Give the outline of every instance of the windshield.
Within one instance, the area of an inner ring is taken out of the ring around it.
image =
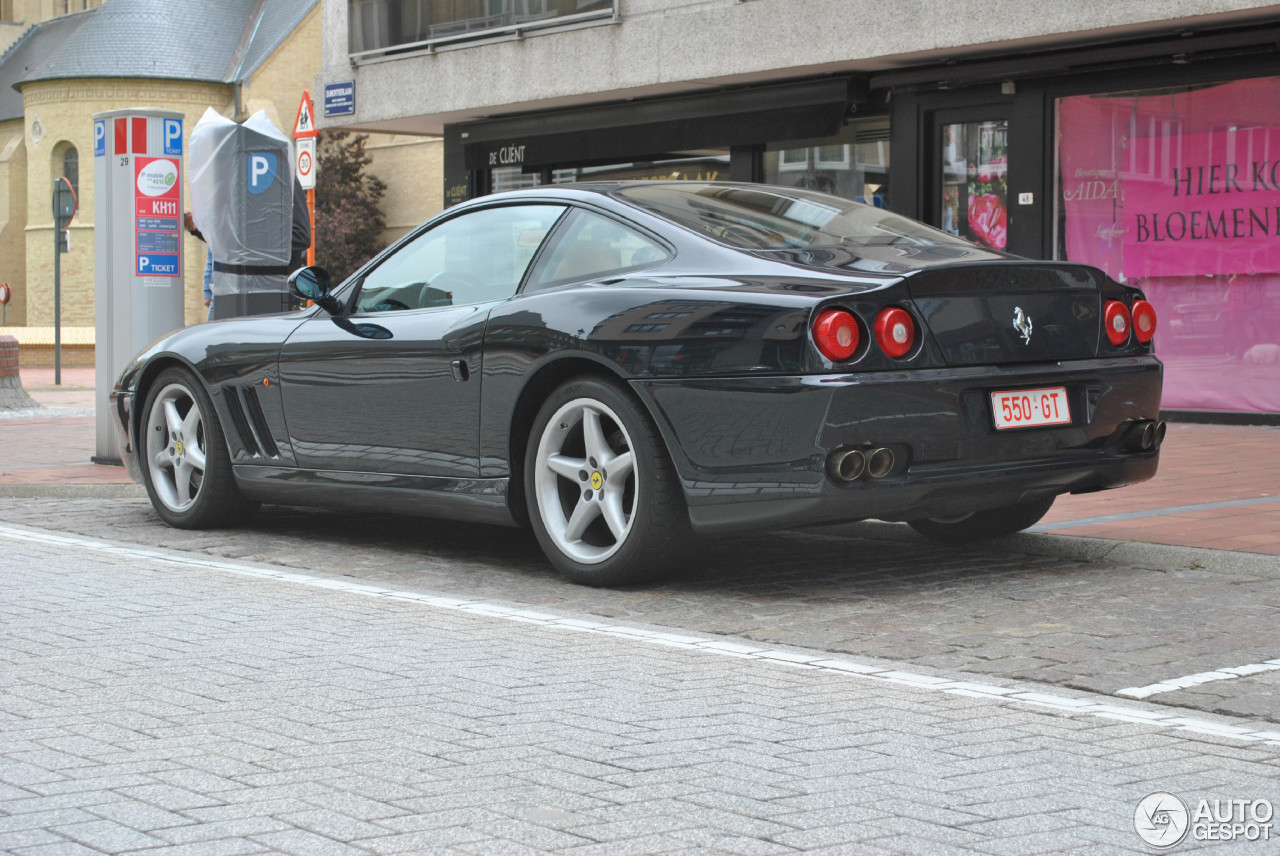
[[[862,247],[934,248],[947,247],[974,249],[971,243],[910,219],[873,206],[803,189],[690,182],[632,185],[615,192],[618,196],[633,204],[731,246],[756,250],[798,250],[839,247],[850,249]]]

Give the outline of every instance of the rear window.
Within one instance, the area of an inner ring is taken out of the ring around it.
[[[960,247],[972,250],[971,243],[916,221],[875,207],[825,194],[798,189],[689,182],[672,183],[650,183],[625,187],[614,193],[630,203],[730,246],[756,250],[781,250],[841,247]]]

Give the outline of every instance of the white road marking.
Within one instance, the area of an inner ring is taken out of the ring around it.
[[[1144,699],[1151,696],[1212,682],[1227,680],[1273,671],[1280,670],[1280,659],[1274,659],[1261,663],[1247,664],[1242,666],[1230,667],[1170,679],[1142,687],[1131,687],[1118,690],[1116,694],[1138,699]]]
[[[1213,736],[1280,746],[1280,734],[1271,724],[1240,719],[1234,724],[1182,715],[1185,709],[1149,710],[1082,697],[1030,691],[886,668],[819,654],[794,652],[706,637],[568,617],[471,600],[394,589],[153,549],[128,546],[93,538],[66,535],[37,529],[0,526],[0,538],[80,549],[172,565],[205,568],[231,574],[365,596],[411,602],[493,618],[535,624],[554,629],[597,634],[623,640],[684,648],[721,656],[744,657],[792,667],[907,686],[922,692],[937,692],[991,700],[998,703],[1074,715],[1082,715]]]

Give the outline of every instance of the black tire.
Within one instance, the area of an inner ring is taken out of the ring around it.
[[[689,532],[688,516],[677,477],[658,430],[624,387],[606,380],[584,377],[564,383],[547,398],[532,425],[524,465],[524,491],[531,526],[548,559],[571,581],[592,586],[610,586],[649,581],[668,574]],[[591,422],[601,430],[588,432]]]
[[[919,533],[933,540],[950,544],[962,544],[983,541],[1016,533],[1034,525],[1045,516],[1053,504],[1055,497],[1031,501],[1008,507],[975,512],[961,517],[949,519],[924,519],[909,521],[909,525]]]
[[[203,385],[187,369],[174,367],[163,371],[150,386],[140,418],[137,445],[138,460],[150,500],[158,515],[171,526],[182,529],[208,529],[241,522],[254,512],[259,504],[244,497],[235,483],[228,448],[211,400]]]

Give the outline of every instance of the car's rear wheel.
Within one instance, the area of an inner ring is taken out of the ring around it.
[[[1054,496],[1045,499],[1026,502],[1007,507],[976,512],[952,518],[934,518],[909,521],[909,525],[918,532],[936,541],[953,544],[972,543],[1016,533],[1032,526],[1045,516],[1054,502]]]
[[[239,521],[256,509],[258,504],[243,497],[234,481],[229,453],[211,401],[202,384],[187,370],[174,367],[162,372],[150,388],[143,411],[137,452],[148,494],[157,513],[171,526],[187,529],[213,528]]]
[[[670,564],[689,527],[676,475],[657,429],[624,389],[608,381],[580,377],[556,389],[541,408],[532,428],[525,463],[525,490],[531,524],[543,550],[555,566],[571,580],[590,586],[616,585],[654,579],[669,572]]]

